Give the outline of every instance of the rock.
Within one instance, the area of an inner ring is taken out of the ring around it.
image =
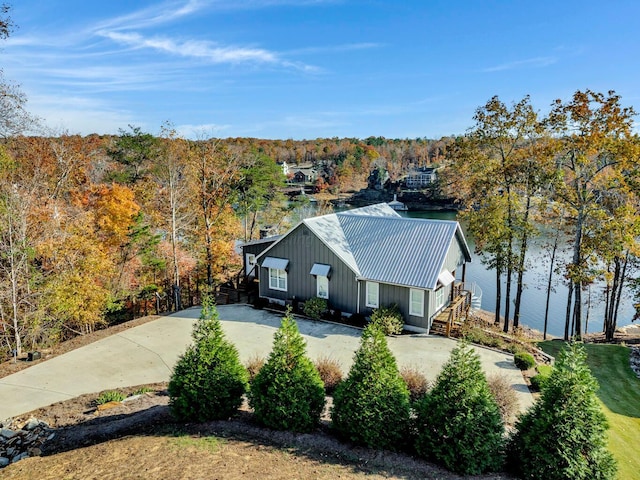
[[[36,419],[32,417],[28,421],[23,427],[23,430],[31,431],[38,427],[41,423]]]
[[[52,439],[55,435],[45,422],[41,422],[34,418],[30,418],[21,430],[15,430],[4,428],[0,428],[0,469],[8,465],[14,463],[30,456],[40,456],[42,452],[41,446],[48,440]]]
[[[42,452],[42,450],[41,449],[37,447],[32,447],[34,448],[29,448],[27,452],[29,457],[41,456]]]
[[[28,458],[28,453],[26,452],[22,452],[22,453],[12,458],[11,463],[15,463],[25,458]]]
[[[0,431],[0,438],[6,439],[10,439],[16,436],[16,432],[7,428],[2,428]]]
[[[640,347],[635,346],[631,347],[630,358],[630,366],[638,378],[640,378]]]
[[[122,405],[122,402],[118,401],[111,401],[97,406],[97,411],[101,411],[117,407]]]

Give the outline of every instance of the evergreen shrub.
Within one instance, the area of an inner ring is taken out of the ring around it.
[[[328,305],[327,300],[322,298],[314,297],[304,302],[303,310],[305,315],[313,319],[317,320],[322,318],[324,314],[328,312]]]
[[[226,419],[233,415],[241,404],[243,395],[247,387],[247,371],[241,363],[235,346],[225,339],[215,306],[211,297],[205,296],[202,303],[202,310],[199,320],[195,323],[192,333],[193,342],[179,359],[173,371],[168,388],[170,399],[169,405],[172,412],[178,419],[199,422],[220,419]]]
[[[450,470],[463,474],[479,474],[500,469],[503,464],[504,426],[498,406],[490,391],[477,353],[466,343],[461,343],[452,351],[451,356],[439,375],[434,386],[425,397],[415,405],[415,414],[416,450],[420,456],[440,463]]]
[[[254,378],[249,391],[249,404],[254,410],[255,419],[264,426],[278,430],[289,430],[299,432],[309,432],[318,425],[325,401],[324,385],[316,368],[306,354],[306,346],[290,310],[288,310],[274,338],[273,348],[266,362]]]
[[[385,336],[379,326],[371,324],[363,330],[359,348],[355,354],[354,362],[347,377],[336,389],[333,397],[332,424],[336,432],[342,437],[352,442],[374,448],[397,450],[403,447],[408,434],[410,409],[409,392],[405,383],[398,371],[396,361],[388,347]]]
[[[508,449],[511,470],[523,478],[542,478],[550,480],[616,479],[616,462],[607,448],[606,432],[608,425],[596,395],[598,385],[586,363],[586,352],[583,345],[572,342],[561,351],[547,380],[543,382],[540,398],[518,421]]]
[[[536,364],[534,357],[530,353],[526,352],[519,352],[514,355],[514,362],[517,367],[521,370],[528,370],[534,367]]]

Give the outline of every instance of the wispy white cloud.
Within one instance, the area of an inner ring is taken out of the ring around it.
[[[212,1],[192,0],[178,2],[173,1],[156,4],[146,8],[124,15],[105,20],[92,27],[97,31],[108,29],[109,30],[124,30],[148,28],[161,25],[172,22],[185,17],[193,15],[203,10],[213,3]]]
[[[505,63],[483,69],[482,71],[486,73],[526,68],[542,68],[557,63],[557,57],[545,56],[547,57],[538,57]]]
[[[134,32],[100,31],[98,34],[113,41],[135,49],[142,49],[146,48],[173,55],[189,58],[201,59],[212,63],[221,64],[225,63],[230,64],[250,63],[255,64],[270,64],[311,73],[321,71],[318,67],[300,62],[295,62],[284,59],[276,52],[254,47],[230,46],[222,46],[210,41],[194,40],[179,41],[165,37],[146,37]]]
[[[264,49],[243,47],[217,46],[211,42],[190,40],[179,42],[169,38],[155,37],[146,38],[137,33],[122,33],[111,31],[103,31],[99,34],[116,42],[136,48],[148,48],[179,56],[203,58],[215,63],[233,63],[248,62],[281,63],[277,55]]]

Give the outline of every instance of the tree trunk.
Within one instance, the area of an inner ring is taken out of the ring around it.
[[[19,321],[19,305],[18,282],[18,268],[14,240],[14,229],[12,216],[12,212],[8,212],[8,231],[10,274],[12,319],[14,335],[14,348],[17,355],[21,355],[22,351],[22,344]]]
[[[552,287],[553,271],[555,262],[555,258],[558,244],[560,228],[558,227],[554,241],[551,258],[548,278],[546,292],[546,296],[545,313],[544,322],[543,339],[546,340],[547,336],[548,320],[550,300],[551,291]]]
[[[567,301],[565,322],[564,337],[563,337],[565,341],[569,341],[570,327],[571,319],[572,301],[574,285],[571,280],[568,285],[568,290]]]
[[[496,296],[495,317],[494,324],[499,326],[500,322],[501,300],[501,268],[496,264]]]
[[[509,265],[507,269],[506,284],[505,307],[504,323],[503,330],[507,334],[509,330],[509,326],[510,318],[509,320],[510,310],[510,298],[512,269]]]
[[[584,210],[579,208],[576,223],[576,227],[572,265],[573,270],[570,279],[574,296],[571,336],[576,340],[581,340],[582,304],[581,294],[583,283],[582,283],[584,263],[582,256],[582,238],[584,218]],[[567,313],[567,322],[569,322],[569,310]]]
[[[519,259],[517,267],[517,287],[514,311],[513,324],[514,330],[519,327],[520,311],[522,296],[524,287],[523,282],[523,278],[525,267],[526,256],[528,245],[528,230],[527,228],[531,202],[531,197],[530,194],[527,198],[525,213],[523,221],[523,231],[520,246]]]

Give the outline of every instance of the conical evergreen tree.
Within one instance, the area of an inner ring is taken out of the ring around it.
[[[498,406],[490,391],[477,353],[467,344],[461,343],[452,351],[451,356],[439,375],[433,388],[416,406],[415,430],[417,431],[416,450],[422,456],[440,463],[450,470],[465,474],[479,474],[484,472],[498,470],[503,465],[504,427]]]
[[[395,358],[388,347],[386,339],[380,327],[371,323],[363,332],[359,348],[356,352],[354,362],[345,381],[338,385],[333,397],[332,422],[335,429],[341,436],[353,442],[374,448],[383,448],[397,450],[403,447],[407,439],[410,411],[409,391],[398,370]]]
[[[246,368],[241,364],[236,347],[225,339],[216,308],[210,297],[204,296],[201,314],[192,331],[193,343],[180,358],[175,367],[168,387],[171,411],[179,419],[199,422],[220,419],[227,419],[235,413],[242,402],[242,397],[247,387],[248,376]]]
[[[266,362],[252,381],[249,394],[249,402],[254,411],[256,420],[269,428],[302,432],[310,431],[318,425],[325,401],[324,385],[316,368],[306,354],[306,345],[289,310],[274,337],[273,348]]]
[[[596,396],[598,385],[586,363],[586,352],[582,344],[574,343],[568,345],[560,353],[550,376],[543,386],[540,398],[532,408],[518,420],[509,448],[509,458],[513,470],[524,478],[558,480],[612,479],[616,477],[616,463],[606,446],[607,423]]]

